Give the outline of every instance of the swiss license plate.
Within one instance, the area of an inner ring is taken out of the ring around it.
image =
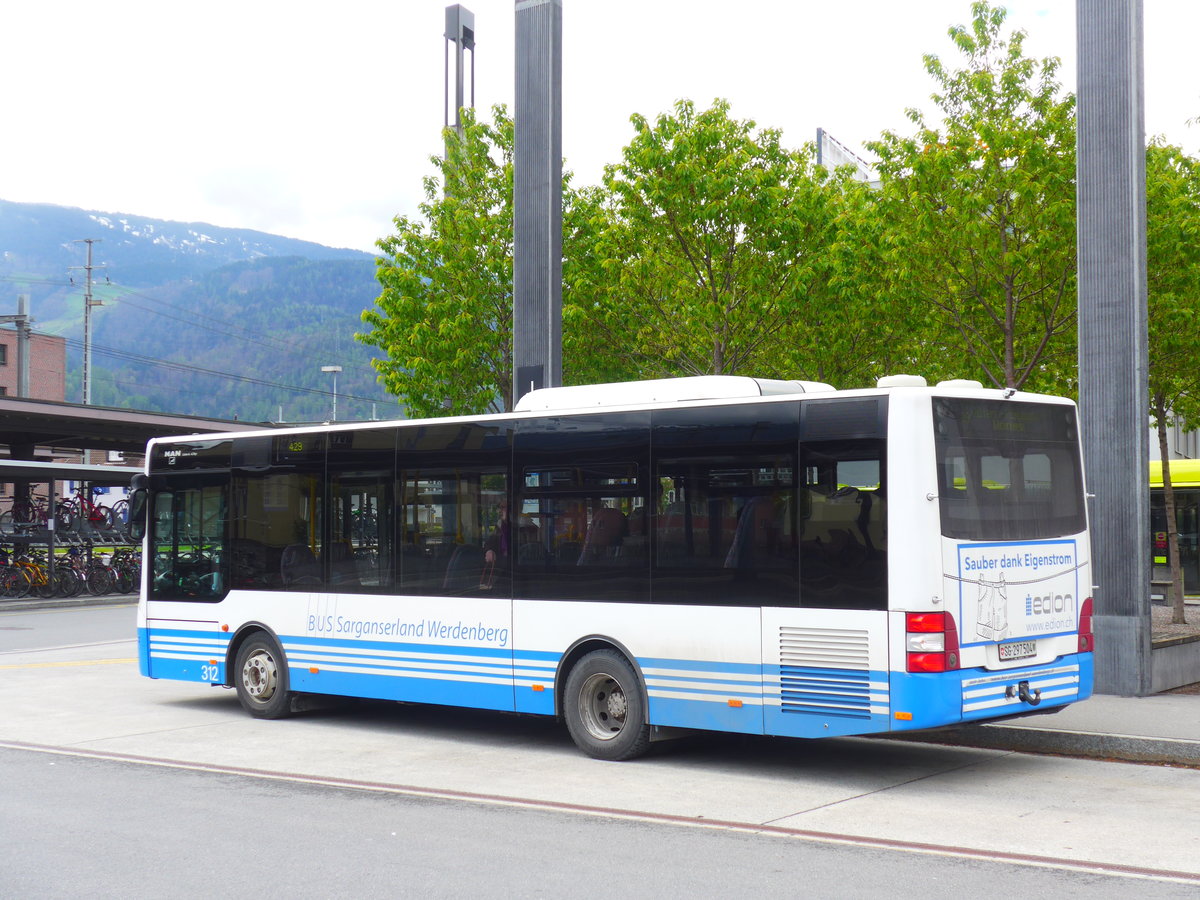
[[[998,647],[1000,661],[1007,661],[1024,659],[1036,656],[1036,641],[1018,641],[1016,642],[1002,643]]]

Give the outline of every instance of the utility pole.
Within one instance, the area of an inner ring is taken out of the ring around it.
[[[84,345],[83,368],[83,405],[91,405],[91,311],[93,306],[104,305],[98,300],[93,300],[92,291],[92,272],[94,268],[104,268],[93,266],[93,245],[101,239],[80,239],[74,243],[87,243],[87,264],[83,267],[86,273],[84,303]],[[69,267],[75,270],[82,267]]]

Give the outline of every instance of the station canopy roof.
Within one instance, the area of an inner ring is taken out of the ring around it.
[[[150,438],[217,432],[256,430],[271,426],[266,424],[175,415],[11,397],[0,397],[0,482],[14,479],[91,481],[96,483],[125,484],[139,470],[131,467],[72,464],[42,459],[33,461],[11,458],[24,455],[34,446],[79,450],[119,451],[126,453],[143,453]]]

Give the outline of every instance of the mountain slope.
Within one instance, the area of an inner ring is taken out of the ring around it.
[[[339,420],[396,417],[400,410],[376,383],[370,365],[373,350],[354,341],[362,310],[372,305],[378,293],[373,256],[356,251],[338,250],[258,232],[0,201],[0,311],[7,312],[17,293],[31,294],[35,330],[64,336],[68,341],[68,401],[82,398],[83,272],[67,268],[83,264],[79,237],[103,237],[93,248],[94,273],[93,346],[92,400],[94,404],[252,420],[321,421],[331,416],[333,380],[321,367],[338,364]]]

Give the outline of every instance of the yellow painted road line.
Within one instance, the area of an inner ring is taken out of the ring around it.
[[[108,659],[92,660],[14,664],[0,664],[0,669],[22,669],[102,665],[111,664],[132,664],[137,662],[136,658],[124,658],[120,659]]]

